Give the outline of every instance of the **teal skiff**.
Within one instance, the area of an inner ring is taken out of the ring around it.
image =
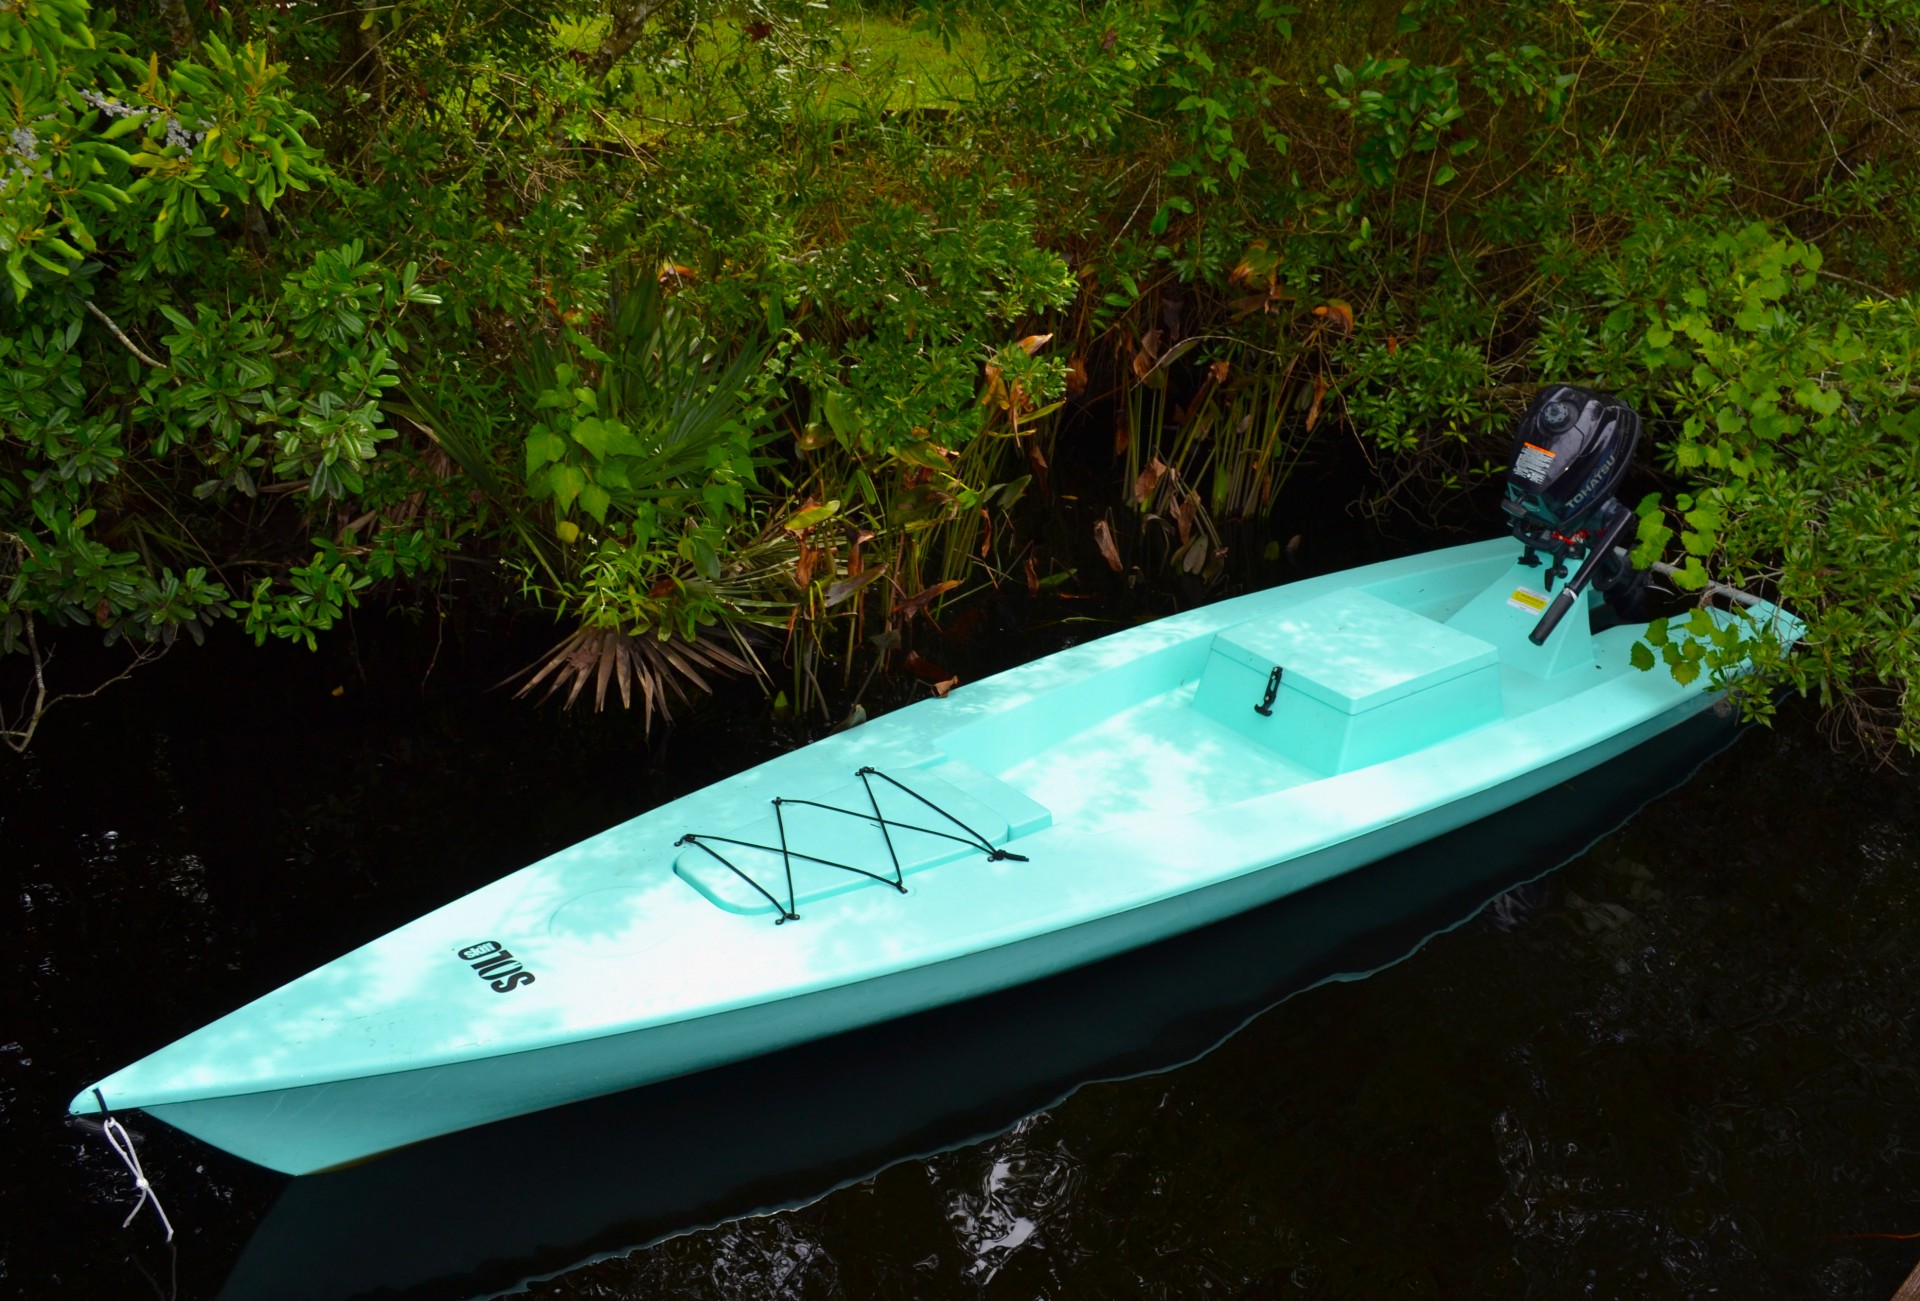
[[[1716,705],[1712,691],[1631,667],[1628,653],[1646,625],[1568,616],[1538,645],[1542,577],[1505,538],[1369,566],[1246,595],[1087,643],[842,732],[648,812],[461,898],[288,984],[81,1091],[74,1113],[136,1108],[261,1165],[296,1174],[334,1167],[437,1135],[714,1066],[1028,981],[1202,925],[1291,893],[1524,800]],[[1716,621],[1792,641],[1800,625],[1764,602]],[[1602,608],[1598,594],[1581,592],[1584,613]]]

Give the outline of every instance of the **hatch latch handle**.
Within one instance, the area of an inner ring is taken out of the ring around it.
[[[1264,699],[1254,707],[1255,712],[1266,717],[1271,717],[1273,705],[1283,678],[1283,667],[1276,665],[1271,671],[1265,689]]]

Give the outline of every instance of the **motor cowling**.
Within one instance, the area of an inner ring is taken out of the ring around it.
[[[1507,513],[1513,518],[1516,534],[1521,528],[1566,535],[1592,525],[1631,466],[1640,433],[1640,417],[1631,407],[1612,395],[1570,385],[1556,385],[1543,390],[1527,407],[1515,432],[1506,479]]]
[[[1638,592],[1631,569],[1616,549],[1631,544],[1635,517],[1613,495],[1631,467],[1642,424],[1636,411],[1613,395],[1571,385],[1553,385],[1538,394],[1523,413],[1512,443],[1503,507],[1511,533],[1525,545],[1523,564],[1538,565],[1542,551],[1554,559],[1543,578],[1546,591],[1567,576],[1569,560],[1581,562],[1579,571],[1557,597],[1531,637],[1540,645],[1590,583],[1616,601]]]

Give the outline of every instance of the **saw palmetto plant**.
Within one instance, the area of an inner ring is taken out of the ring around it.
[[[530,414],[519,441],[494,437],[484,415],[457,414],[441,396],[416,385],[396,411],[420,426],[462,468],[520,544],[512,561],[523,594],[575,628],[512,681],[524,679],[519,692],[576,703],[591,682],[595,708],[604,708],[611,686],[625,708],[639,704],[648,726],[727,676],[766,676],[748,637],[754,623],[777,623],[784,611],[774,594],[783,555],[779,534],[758,544],[749,499],[771,425],[762,372],[769,349],[751,342],[724,356],[693,313],[681,309],[656,283],[616,279],[603,315],[529,341],[520,383]],[[504,444],[525,457],[517,471],[489,453]]]

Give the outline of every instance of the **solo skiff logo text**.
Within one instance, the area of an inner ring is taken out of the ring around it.
[[[535,983],[535,978],[512,953],[496,941],[488,940],[459,949],[458,954],[495,992],[505,993],[519,986]]]

